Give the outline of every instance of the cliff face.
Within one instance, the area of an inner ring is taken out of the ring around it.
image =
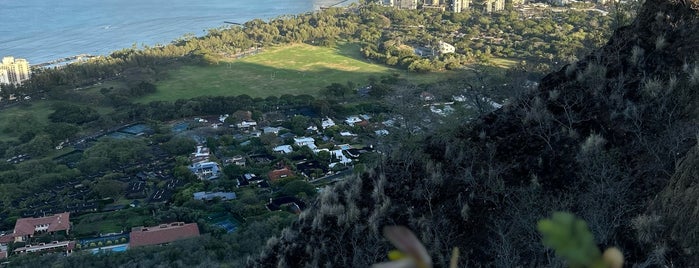
[[[463,252],[460,265],[511,267],[520,266],[537,267],[562,265],[541,244],[535,228],[536,221],[558,210],[570,211],[586,219],[600,246],[614,245],[621,248],[630,262],[653,266],[670,262],[677,266],[699,266],[692,250],[699,238],[689,237],[681,241],[676,238],[677,231],[660,223],[680,217],[666,213],[674,207],[697,201],[699,195],[693,192],[656,206],[650,206],[658,193],[670,191],[668,181],[674,173],[684,172],[692,165],[676,165],[696,143],[699,85],[699,0],[675,1],[647,0],[633,25],[617,29],[606,46],[577,63],[544,77],[539,88],[509,105],[470,124],[453,128],[430,137],[418,146],[408,146],[375,169],[353,180],[346,181],[323,193],[308,211],[277,239],[272,239],[259,258],[250,262],[250,266],[309,267],[364,267],[383,260],[391,247],[380,235],[382,226],[399,224],[410,227],[428,248],[436,263],[446,264],[452,248],[459,247]],[[689,180],[697,180],[696,176],[683,176]],[[651,232],[655,239],[648,239]]]

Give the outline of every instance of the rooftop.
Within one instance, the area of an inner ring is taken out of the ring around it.
[[[182,222],[176,222],[169,224],[162,224],[158,226],[146,227],[136,227],[131,230],[130,237],[130,242],[129,246],[133,247],[162,244],[184,239],[200,236],[198,227],[196,223],[192,223],[186,224]]]
[[[17,220],[15,225],[14,232],[15,236],[20,236],[31,235],[38,231],[54,232],[57,231],[70,230],[70,224],[69,222],[70,218],[70,213],[66,212],[64,213],[58,214],[50,216],[38,218],[21,218]]]

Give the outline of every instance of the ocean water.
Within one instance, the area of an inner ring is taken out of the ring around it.
[[[105,55],[115,50],[130,47],[135,44],[139,47],[146,45],[166,44],[189,33],[199,36],[206,34],[207,29],[225,26],[224,21],[241,23],[257,18],[265,20],[284,15],[308,12],[340,2],[339,0],[209,0],[205,1],[185,0],[61,0],[57,1],[37,0],[0,0],[0,56],[12,56],[26,59],[32,64],[38,64],[60,58],[82,54]]]

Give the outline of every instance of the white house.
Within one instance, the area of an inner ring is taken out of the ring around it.
[[[210,180],[218,178],[220,175],[221,170],[218,163],[212,162],[201,162],[199,163],[195,163],[189,166],[190,171],[196,175],[199,179],[204,180]]]
[[[241,121],[243,122],[236,124],[237,128],[246,129],[251,128],[255,128],[257,126],[257,122],[253,121]]]
[[[344,121],[350,126],[354,126],[354,124],[363,121],[357,116],[350,116]]]
[[[452,45],[448,43],[441,41],[439,41],[438,44],[439,52],[440,54],[453,53],[455,52],[455,47]]]
[[[300,147],[305,146],[309,147],[310,149],[314,149],[316,148],[315,141],[313,138],[309,137],[301,137],[299,138],[294,138],[294,141],[296,145]]]
[[[334,150],[330,152],[332,156],[339,160],[339,162],[343,164],[347,164],[352,162],[352,160],[348,158],[343,154],[343,150]]]
[[[326,118],[322,120],[321,125],[323,129],[326,129],[335,126],[335,124],[333,120],[327,117]]]
[[[277,153],[287,154],[293,152],[293,150],[292,146],[288,145],[283,145],[272,148],[274,149],[272,150]]]
[[[385,129],[379,129],[381,130],[376,130],[375,133],[377,136],[385,136],[389,134],[389,131]]]
[[[209,157],[210,153],[210,152],[209,148],[202,146],[197,146],[196,151],[197,152],[192,153],[192,156],[196,158],[199,157]]]
[[[223,114],[225,115],[220,115],[218,120],[222,123],[226,122],[225,121],[229,116],[229,114]]]
[[[279,131],[283,129],[282,127],[266,127],[262,129],[265,134],[271,133],[275,134],[275,135],[279,133]]]
[[[353,133],[352,133],[348,131],[343,131],[339,133],[341,136],[346,137],[355,137],[358,135]]]

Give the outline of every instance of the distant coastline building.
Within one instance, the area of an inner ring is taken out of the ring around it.
[[[24,59],[16,59],[13,57],[4,57],[0,66],[0,84],[10,84],[21,85],[23,81],[29,79],[31,72],[28,61]]]
[[[485,12],[490,13],[500,11],[505,9],[505,0],[488,0],[484,2],[485,6]]]

